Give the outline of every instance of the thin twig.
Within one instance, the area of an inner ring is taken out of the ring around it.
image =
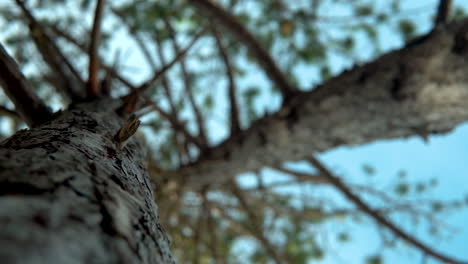
[[[288,81],[286,77],[281,71],[273,59],[267,51],[253,35],[231,14],[213,2],[206,0],[190,0],[189,2],[193,3],[196,7],[205,12],[214,19],[222,26],[231,32],[237,39],[237,40],[246,45],[252,56],[256,58],[258,63],[262,66],[269,78],[271,79],[281,92],[285,101],[291,98],[298,90]]]
[[[174,130],[180,131],[191,143],[195,144],[198,148],[202,148],[202,142],[199,141],[199,139],[190,134],[183,123],[176,119],[170,114],[166,112],[161,108],[154,102],[150,100],[151,107],[160,115],[170,123]]]
[[[17,112],[29,127],[37,126],[52,119],[52,113],[50,110],[35,93],[26,79],[26,78],[22,73],[14,60],[7,52],[0,43],[0,84],[9,98],[13,103]]]
[[[434,258],[447,263],[453,264],[457,264],[468,263],[468,262],[461,261],[457,260],[438,252],[426,245],[422,242],[412,236],[401,229],[384,217],[378,212],[372,208],[356,195],[337,177],[323,165],[320,161],[313,157],[306,159],[318,170],[322,173],[324,177],[328,178],[331,184],[332,184],[347,198],[352,202],[360,209],[383,226],[388,228],[390,230],[396,235],[410,244],[419,249],[426,254]]]
[[[95,97],[100,94],[99,77],[99,58],[98,51],[101,35],[101,26],[105,1],[106,0],[98,0],[96,5],[93,24],[91,33],[89,49],[88,51],[89,59],[87,94],[88,97]]]
[[[173,95],[172,94],[172,90],[169,84],[168,76],[166,73],[161,76],[161,82],[169,104],[170,112],[176,118],[177,118],[176,107],[174,101]],[[156,45],[156,51],[158,55],[159,60],[162,65],[166,65],[167,64],[165,59],[163,47],[163,44],[160,38],[158,33],[157,32],[154,36],[154,40]]]
[[[57,89],[62,90],[69,100],[73,101],[84,98],[84,82],[77,71],[67,59],[59,48],[47,34],[44,28],[36,19],[26,6],[22,0],[15,0],[17,5],[19,6],[26,18],[33,41],[45,62],[49,65],[53,72],[58,75],[55,79],[60,81],[60,85]]]
[[[252,224],[252,226],[248,228],[253,235],[258,239],[268,252],[271,257],[273,258],[276,263],[287,263],[284,257],[280,255],[277,249],[275,249],[268,239],[263,233],[263,229],[261,226],[264,220],[259,219],[253,208],[252,209],[244,196],[242,191],[238,185],[232,180],[230,186],[233,194],[237,199],[245,212],[249,218]]]
[[[149,88],[155,85],[166,72],[173,67],[176,63],[182,59],[193,46],[205,32],[207,28],[205,28],[195,35],[194,37],[187,46],[179,53],[167,64],[166,64],[162,67],[156,72],[155,72],[151,78],[139,86],[140,93],[145,91]]]
[[[88,45],[79,42],[79,41],[69,34],[63,31],[54,25],[52,25],[51,28],[52,32],[56,35],[64,39],[69,42],[75,46],[83,52],[86,52],[88,49]],[[113,66],[110,66],[105,64],[101,64],[101,66],[111,77],[116,79],[131,90],[135,90],[138,88],[134,85],[128,80],[122,77]]]
[[[230,104],[230,128],[231,136],[240,132],[241,130],[239,112],[238,105],[236,97],[236,93],[237,87],[234,79],[234,75],[232,67],[227,51],[223,45],[220,35],[217,28],[213,24],[212,31],[215,38],[216,42],[221,58],[224,63],[226,70],[226,74],[228,78],[228,96]]]
[[[204,119],[195,101],[194,95],[192,87],[192,83],[184,59],[181,59],[180,62],[181,69],[184,82],[185,90],[188,96],[188,98],[194,112],[196,121],[198,126],[199,134],[199,138],[200,136],[202,142],[206,145],[208,141],[205,130],[205,124]],[[163,18],[166,26],[169,32],[170,37],[172,41],[173,46],[176,53],[181,53],[180,48],[176,40],[175,31],[170,22],[167,18]]]
[[[110,9],[120,20],[127,28],[128,32],[130,33],[141,50],[143,54],[151,69],[155,71],[157,68],[156,69],[156,64],[147,46],[144,41],[131,24],[127,22],[124,15],[115,8],[110,7]]]

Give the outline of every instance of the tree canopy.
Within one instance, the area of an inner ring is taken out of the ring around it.
[[[27,87],[35,96],[15,102],[22,92],[10,88],[0,99],[0,134],[4,139],[23,127],[40,125],[57,110],[94,96],[121,97],[125,104],[121,111],[132,112],[131,132],[139,126],[137,136],[146,143],[148,170],[156,187],[156,200],[162,225],[171,237],[174,257],[180,263],[305,263],[333,259],[342,246],[353,242],[357,233],[352,230],[354,226],[374,225],[381,247],[378,252],[362,249],[367,256],[361,262],[369,264],[385,263],[384,252],[402,250],[402,245],[408,246],[425,256],[449,263],[463,263],[411,232],[408,225],[399,225],[403,218],[428,228],[428,235],[436,237],[446,230],[443,219],[450,211],[459,211],[468,205],[467,198],[449,200],[429,195],[443,179],[431,178],[415,182],[402,171],[395,175],[390,185],[374,184],[376,171],[372,164],[362,164],[362,177],[366,177],[365,183],[355,183],[326,165],[312,155],[341,146],[355,146],[379,140],[416,136],[424,139],[433,134],[446,133],[468,119],[465,103],[467,81],[460,69],[466,66],[467,50],[465,6],[453,4],[449,0],[411,5],[401,0],[378,1],[308,0],[185,0],[161,1],[123,0],[119,1],[10,0],[0,3],[0,42],[3,46],[0,73],[14,71],[7,68],[10,53],[27,79]],[[5,87],[17,79],[4,77],[0,84]]]

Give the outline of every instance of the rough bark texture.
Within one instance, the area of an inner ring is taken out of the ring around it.
[[[0,259],[2,263],[172,263],[168,239],[158,223],[157,209],[153,199],[152,187],[148,179],[144,162],[144,150],[134,138],[121,150],[116,147],[113,137],[123,121],[114,113],[119,103],[114,100],[100,100],[102,101],[78,105],[67,111],[58,114],[54,120],[34,129],[20,131],[10,138],[0,144]]]
[[[430,134],[447,132],[468,119],[468,19],[433,32],[412,42],[402,49],[389,53],[366,65],[354,68],[327,82],[312,91],[299,94],[274,115],[265,117],[252,125],[252,127],[240,135],[229,139],[207,153],[198,161],[175,172],[179,179],[191,188],[198,188],[207,184],[223,183],[237,174],[286,161],[302,159],[313,153],[325,151],[335,147],[357,145],[383,139],[402,138],[417,135],[425,137]]]

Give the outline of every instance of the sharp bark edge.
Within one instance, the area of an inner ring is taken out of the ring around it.
[[[449,132],[455,127],[468,119],[468,18],[441,30],[436,30],[407,44],[404,48],[384,55],[372,62],[346,71],[309,92],[304,92],[296,96],[276,113],[258,120],[243,134],[228,139],[209,151],[196,162],[166,175],[180,181],[190,188],[199,188],[205,185],[223,183],[240,173],[253,170],[291,160],[300,160],[313,153],[326,151],[339,146],[353,146],[384,139],[402,138]]]
[[[70,110],[65,111],[52,121],[42,126],[29,130],[22,130],[0,144],[0,243],[0,258],[4,264],[17,263],[173,263],[169,250],[168,239],[158,223],[157,209],[153,199],[152,187],[145,171],[143,146],[132,138],[124,149],[119,150],[112,138],[123,122],[114,111],[121,102],[108,99],[96,102],[77,105]]]

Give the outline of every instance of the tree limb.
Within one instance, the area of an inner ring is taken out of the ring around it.
[[[175,131],[181,132],[184,136],[190,142],[194,144],[199,148],[202,149],[203,145],[203,142],[200,142],[200,140],[192,135],[186,128],[186,126],[171,114],[167,113],[154,102],[150,100],[151,107],[163,118],[168,121]]]
[[[140,93],[141,92],[143,92],[157,83],[163,75],[185,56],[187,53],[199,39],[205,32],[207,28],[203,28],[199,33],[197,33],[187,46],[179,53],[168,63],[164,65],[156,72],[155,72],[151,78],[139,86]]]
[[[176,119],[177,117],[176,107],[175,104],[174,99],[172,94],[172,90],[169,84],[168,76],[165,72],[161,77],[161,82],[168,101],[171,115],[173,115]],[[154,39],[156,47],[156,51],[158,55],[159,60],[162,65],[167,65],[164,54],[163,48],[163,44],[160,38],[158,33],[154,33]],[[176,54],[179,53],[178,51]]]
[[[440,26],[438,25],[443,25],[448,23],[450,17],[450,13],[452,5],[452,0],[439,0],[439,4],[438,6],[437,13],[435,21],[435,27]]]
[[[276,263],[288,263],[282,255],[278,251],[270,242],[266,236],[264,235],[262,226],[263,224],[263,220],[259,219],[253,208],[251,208],[247,200],[244,196],[242,191],[238,185],[234,182],[231,182],[230,186],[233,194],[237,199],[239,201],[240,205],[243,209],[247,215],[251,223],[251,226],[245,226],[251,232],[254,237],[258,239],[261,244],[267,251],[269,255],[273,258]]]
[[[402,230],[390,221],[377,212],[357,196],[337,177],[330,171],[319,161],[313,157],[309,157],[307,160],[329,180],[331,184],[335,186],[343,195],[360,209],[368,215],[375,220],[381,225],[389,229],[396,235],[410,244],[419,249],[426,254],[436,259],[447,263],[456,264],[468,263],[463,261],[457,260],[438,252],[426,245],[421,241],[415,238],[408,233]]]
[[[238,134],[241,130],[239,112],[238,105],[236,97],[236,91],[237,89],[234,77],[232,66],[227,52],[222,42],[218,29],[213,24],[212,31],[215,38],[216,42],[221,58],[224,63],[226,69],[226,73],[228,80],[229,85],[228,90],[228,95],[230,106],[230,129],[231,135]]]
[[[206,147],[208,141],[205,130],[205,125],[204,119],[195,101],[194,94],[193,95],[192,83],[183,57],[180,61],[181,70],[184,82],[185,90],[188,96],[189,101],[192,107],[198,127],[199,133],[199,137]],[[175,31],[172,25],[168,19],[164,17],[163,19],[168,30],[174,49],[176,53],[180,53],[181,51],[176,39]]]
[[[282,94],[285,101],[289,100],[289,98],[297,92],[297,88],[292,85],[281,71],[267,51],[253,35],[232,15],[216,4],[208,0],[189,0],[193,4],[203,12],[210,16],[222,26],[232,33],[238,41],[246,45],[251,55],[256,58],[258,62],[263,68],[268,76],[278,88]]]
[[[69,61],[68,61],[59,48],[47,34],[44,28],[36,19],[26,6],[22,0],[15,0],[17,5],[20,7],[27,20],[31,35],[34,43],[41,55],[43,59],[57,76],[55,79],[60,82],[60,86],[56,87],[62,94],[65,98],[72,101],[76,100],[80,100],[84,98],[84,83],[79,74]]]
[[[98,50],[101,34],[101,25],[103,14],[105,0],[98,0],[96,5],[93,24],[90,39],[90,43],[88,53],[89,61],[87,91],[87,97],[95,97],[100,94],[99,77],[99,59]]]
[[[459,36],[465,36],[468,29],[468,19],[450,25],[442,30],[437,30],[399,50],[391,52],[363,66],[357,66],[328,81],[312,91],[300,93],[276,113],[264,117],[254,122],[251,127],[239,135],[228,139],[211,149],[197,161],[173,172],[169,177],[175,176],[191,188],[198,188],[207,184],[221,184],[241,173],[291,160],[300,160],[312,153],[321,152],[340,146],[353,146],[384,139],[389,139],[445,133],[468,119],[468,108],[466,104],[468,100],[468,79],[466,74],[468,49],[461,48],[454,51],[454,47],[463,44],[455,40]]]
[[[0,106],[0,115],[8,116],[9,117],[13,119],[20,120],[21,120],[21,116],[18,113],[3,106]]]
[[[50,28],[55,35],[60,37],[69,42],[75,46],[83,52],[85,52],[89,49],[87,45],[85,43],[81,43],[76,39],[72,36],[63,31],[53,24]],[[111,77],[116,79],[121,83],[132,90],[136,90],[138,88],[128,80],[122,77],[113,66],[108,65],[104,64],[101,64],[101,66],[106,72],[107,75],[108,73]]]
[[[52,113],[49,109],[34,92],[30,85],[14,60],[7,52],[0,43],[0,84],[9,98],[13,103],[17,112],[29,127],[34,127],[52,119]]]

